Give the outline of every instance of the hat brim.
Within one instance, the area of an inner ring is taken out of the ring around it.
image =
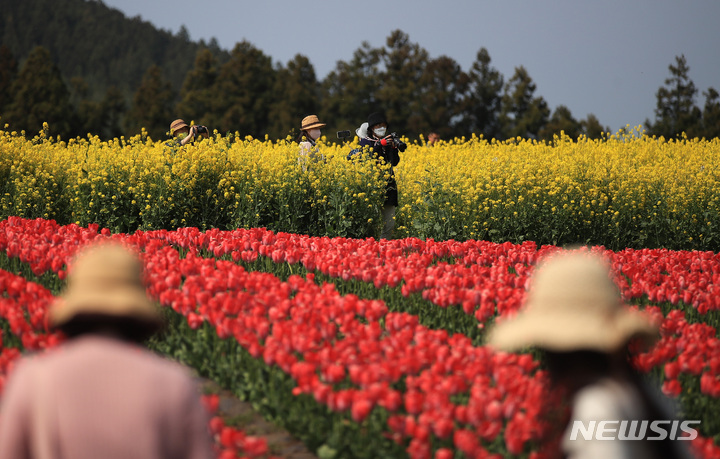
[[[309,130],[309,129],[325,127],[327,125],[324,123],[316,122],[318,123],[313,123],[309,125],[305,126],[302,127],[302,130]]]
[[[84,314],[100,314],[113,317],[131,318],[151,323],[161,323],[162,319],[159,309],[148,297],[144,291],[136,288],[126,288],[122,289],[112,289],[108,291],[100,291],[86,290],[69,292],[65,295],[60,297],[51,307],[49,313],[49,324],[51,328],[57,328],[70,321],[76,316]]]
[[[182,123],[176,126],[172,127],[171,126],[171,131],[173,134],[181,129],[185,128],[189,128],[189,124],[188,126],[186,123]]]
[[[638,337],[644,339],[647,345],[659,339],[659,331],[656,325],[652,323],[643,315],[623,307],[612,316],[595,318],[582,314],[535,314],[531,312],[520,313],[517,317],[497,323],[490,332],[487,344],[496,349],[513,352],[530,347],[534,347],[561,352],[576,350],[594,350],[607,353],[612,352],[627,344],[632,338]]]

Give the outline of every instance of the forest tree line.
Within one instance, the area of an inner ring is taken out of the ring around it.
[[[465,70],[449,56],[430,57],[428,52],[401,30],[392,31],[383,47],[374,48],[364,41],[348,61],[340,61],[324,79],[319,80],[309,59],[299,53],[287,64],[273,63],[272,59],[247,41],[240,42],[229,52],[221,50],[215,41],[193,43],[183,27],[177,35],[158,30],[137,18],[129,19],[98,1],[72,0],[51,0],[66,4],[67,21],[51,20],[40,38],[20,34],[17,23],[49,20],[38,9],[18,6],[49,1],[11,2],[0,0],[0,8],[6,2],[10,11],[0,26],[0,123],[32,137],[47,121],[53,134],[66,138],[94,134],[104,139],[139,134],[144,127],[153,139],[165,138],[171,120],[181,118],[224,132],[237,132],[259,138],[279,139],[297,134],[300,118],[313,112],[338,129],[355,129],[372,110],[384,109],[392,130],[412,138],[435,131],[444,139],[474,135],[502,140],[517,137],[550,140],[561,131],[573,138],[583,135],[596,139],[609,130],[592,114],[578,121],[564,104],[551,110],[525,68],[519,65],[508,79],[493,67],[489,52],[481,47],[470,69]],[[695,102],[699,92],[688,75],[690,68],[684,56],[676,57],[664,86],[658,89],[654,121],[646,120],[644,126],[648,133],[669,138],[684,132],[690,137],[720,137],[720,98],[714,87],[704,91],[705,105],[699,108]],[[62,43],[47,37],[62,36],[63,26],[72,28],[76,36]],[[77,33],[100,34],[97,39],[79,39]],[[100,36],[107,28],[115,32],[113,39]],[[139,37],[142,41],[129,45],[130,37]]]

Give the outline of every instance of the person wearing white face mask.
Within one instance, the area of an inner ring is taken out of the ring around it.
[[[376,112],[369,115],[367,122],[366,137],[360,137],[360,147],[369,147],[376,158],[390,165],[389,176],[387,179],[386,196],[382,213],[383,215],[384,226],[380,238],[385,239],[390,238],[395,225],[394,215],[399,202],[398,197],[397,183],[395,179],[393,167],[397,166],[400,161],[399,152],[404,152],[407,147],[405,143],[395,140],[393,136],[388,134],[388,123],[383,113]]]
[[[321,128],[326,126],[326,123],[321,123],[316,115],[310,115],[303,118],[301,125],[301,131],[298,139],[300,143],[300,150],[298,160],[299,165],[302,167],[303,171],[307,171],[309,163],[313,163],[325,160],[325,156],[317,152],[316,143],[321,136]]]

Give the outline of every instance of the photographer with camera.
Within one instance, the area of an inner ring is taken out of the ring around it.
[[[398,203],[398,192],[393,167],[397,166],[400,160],[399,152],[404,152],[408,146],[394,133],[388,134],[388,123],[383,113],[376,112],[368,115],[367,127],[359,143],[362,148],[368,147],[377,160],[381,160],[390,165],[386,188],[386,197],[382,213],[384,224],[380,239],[389,239],[395,226],[394,216]]]
[[[167,143],[168,146],[183,146],[192,141],[193,141],[200,135],[205,138],[209,138],[209,131],[207,127],[199,125],[188,126],[183,119],[177,119],[170,124],[170,132],[173,137],[173,140]]]

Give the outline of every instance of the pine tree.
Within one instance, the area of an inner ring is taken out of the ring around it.
[[[714,88],[710,87],[707,91],[703,93],[706,99],[702,116],[702,123],[703,127],[702,132],[702,136],[709,140],[720,136],[720,96]]]
[[[490,65],[491,59],[488,52],[485,48],[481,48],[477,54],[476,59],[469,72],[470,85],[467,95],[462,102],[463,126],[466,131],[481,134],[486,138],[495,138],[500,136],[499,115],[501,104],[504,79],[501,73]]]
[[[88,97],[89,93],[89,87],[85,80],[81,77],[75,77],[71,79],[71,102],[74,106],[77,114],[77,124],[76,129],[79,136],[92,135],[102,136],[103,119],[104,115],[102,112],[101,102],[92,100]]]
[[[696,107],[694,101],[697,90],[689,75],[689,68],[684,55],[676,56],[675,65],[668,66],[672,77],[665,79],[665,86],[658,89],[656,94],[657,102],[655,112],[655,123],[646,122],[649,134],[669,138],[677,136],[684,132],[690,137],[696,135],[701,129],[700,123],[702,115],[700,109]]]
[[[459,137],[463,135],[462,128],[458,126],[458,122],[461,118],[461,103],[467,91],[469,81],[469,77],[454,60],[446,56],[441,56],[435,59],[431,59],[427,64],[419,82],[420,93],[418,97],[422,107],[420,121],[408,125],[408,131],[414,133],[423,133],[427,136],[431,132],[436,132],[442,138],[448,138]]]
[[[303,117],[309,114],[317,114],[320,107],[318,90],[319,86],[316,78],[314,69],[308,58],[299,54],[285,66],[278,69],[277,77],[273,91],[275,99],[270,109],[270,124],[268,128],[268,133],[271,138],[284,138],[291,133],[298,134],[300,127],[300,123]]]
[[[32,136],[42,130],[44,121],[49,124],[50,135],[58,135],[68,139],[72,134],[72,123],[75,115],[70,102],[69,92],[63,80],[59,70],[52,60],[49,51],[42,47],[36,47],[30,54],[18,74],[11,88],[13,99],[7,110],[7,120],[13,130],[24,130],[28,136]]]
[[[117,86],[110,86],[106,91],[105,95],[101,103],[101,111],[103,115],[103,119],[102,128],[100,134],[100,138],[107,139],[119,138],[122,134],[122,121],[126,108],[125,100],[121,91]]]
[[[173,104],[174,96],[171,84],[161,76],[161,68],[153,64],[147,71],[140,85],[133,98],[133,103],[126,122],[127,131],[131,136],[139,133],[144,127],[153,140],[159,140],[166,136],[170,124],[174,118],[171,108]]]
[[[503,138],[508,139],[516,137],[531,138],[538,138],[540,130],[548,122],[549,110],[545,101],[542,97],[534,97],[536,86],[523,66],[515,68],[515,73],[505,86],[501,107],[501,111],[499,119]]]
[[[9,48],[4,45],[0,45],[0,116],[2,116],[12,99],[11,87],[17,76],[18,64]]]
[[[322,86],[321,119],[330,120],[341,130],[359,127],[378,104],[375,93],[382,82],[378,66],[379,66],[381,50],[371,47],[368,42],[363,42],[361,47],[354,52],[352,60],[348,63],[340,61],[336,64],[336,68],[323,80]]]
[[[217,96],[215,92],[219,70],[217,59],[209,49],[203,49],[197,53],[194,68],[186,76],[181,93],[182,100],[176,106],[176,118],[182,118],[189,122],[193,119],[197,124],[206,125],[212,130],[219,122],[219,118],[215,113],[215,105]]]
[[[370,108],[370,112],[380,109],[384,111],[391,130],[407,135],[418,135],[423,117],[423,108],[420,99],[420,81],[426,68],[428,60],[428,52],[415,43],[411,43],[408,35],[399,30],[394,30],[387,39],[386,46],[381,55],[384,69],[381,75],[382,83],[376,92],[378,107]]]
[[[580,122],[581,126],[582,133],[589,139],[602,139],[604,134],[610,131],[609,127],[605,127],[602,125],[594,114],[589,114],[586,119]]]
[[[217,83],[214,87],[214,102],[213,106],[219,119],[217,123],[221,132],[238,132],[242,135],[250,135],[256,138],[263,138],[267,132],[270,106],[273,99],[271,93],[275,79],[275,72],[272,66],[271,59],[247,41],[236,44],[231,54],[230,60],[221,67]]]
[[[582,128],[581,123],[574,119],[569,108],[563,105],[558,105],[546,125],[540,129],[539,134],[540,138],[548,141],[552,141],[555,135],[559,136],[562,131],[563,133],[570,138],[577,139],[582,132]]]

